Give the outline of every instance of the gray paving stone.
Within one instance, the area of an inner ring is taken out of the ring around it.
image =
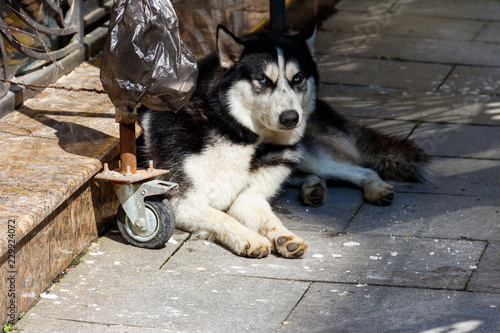
[[[174,253],[184,240],[188,238],[189,234],[177,229],[171,239],[166,243],[164,248],[151,250],[151,249],[140,248],[130,245],[121,235],[117,229],[113,229],[104,236],[100,238],[97,243],[93,243],[84,257],[83,261],[90,265],[97,265],[102,268],[106,266],[108,267],[125,266],[137,267],[143,269],[159,269],[164,262]]]
[[[356,10],[338,8],[337,5],[338,12],[336,12],[333,19],[325,21],[320,28],[339,33],[346,33],[360,35],[367,35],[378,34],[393,21],[393,16],[385,13],[387,7],[383,5],[379,6],[370,6],[366,7],[362,6],[358,6]],[[369,2],[373,5],[373,1]],[[369,10],[362,10],[366,8]]]
[[[131,326],[117,325],[111,325],[91,323],[69,320],[63,320],[47,318],[41,318],[37,316],[35,312],[24,319],[20,323],[15,326],[15,329],[19,329],[19,332],[40,332],[63,333],[86,333],[90,332],[113,333],[141,332],[148,333],[154,333],[158,332],[163,333],[174,332],[176,331],[158,328],[151,328],[143,326],[139,322],[135,325]]]
[[[485,22],[450,18],[422,16],[403,15],[393,14],[388,22],[390,23],[381,30],[381,34],[388,35],[410,37],[427,38],[453,40],[464,40],[468,41],[472,40],[481,30],[485,26]]]
[[[336,110],[345,115],[361,117],[408,120],[422,120],[428,122],[448,122],[470,124],[480,124],[491,125],[494,116],[498,116],[500,105],[500,98],[495,96],[437,92],[429,92],[405,90],[385,89],[377,87],[366,87],[344,86],[325,84],[319,92],[319,96],[333,106]],[[500,118],[497,123],[500,125]]]
[[[440,91],[457,91],[462,94],[473,94],[477,95],[484,94],[496,94],[500,88],[500,68],[494,67],[481,67],[457,66],[451,74],[440,88]]]
[[[497,20],[500,15],[500,5],[497,1],[483,0],[472,1],[464,0],[421,0],[417,1],[405,1],[403,6],[401,6],[401,14],[410,14],[426,16],[444,17],[470,19],[487,20]]]
[[[109,327],[108,325],[75,321],[62,320],[46,318],[40,318],[35,311],[33,311],[14,327],[20,330],[20,332],[42,332],[65,333],[73,332],[77,333],[98,332],[106,332]]]
[[[232,276],[250,276],[277,279],[287,279],[305,281],[314,281],[352,283],[363,283],[396,286],[413,286],[433,288],[463,289],[480,257],[485,247],[486,243],[475,241],[385,236],[377,236],[362,234],[352,234],[338,236],[334,234],[302,231],[298,234],[309,242],[308,254],[301,260],[289,260],[273,255],[260,260],[238,257],[218,245],[197,239],[190,239],[162,269],[167,270],[194,273],[202,271],[212,274],[220,274]]]
[[[498,33],[500,29],[500,23],[498,22],[488,22],[485,27],[478,35],[475,39],[475,40],[487,42],[492,42],[499,43],[500,41],[500,37]]]
[[[497,295],[440,290],[422,290],[418,289],[344,285],[321,283],[314,283],[307,293],[279,330],[280,333],[291,332],[390,332],[394,333],[431,332],[497,332],[500,327],[500,299]]]
[[[348,60],[350,55],[353,55],[358,46],[362,44],[367,40],[366,36],[354,33],[340,33],[329,31],[324,31],[320,30],[316,32],[314,47],[314,51],[316,56],[324,55],[341,56]]]
[[[345,0],[338,2],[335,7],[340,10],[366,11],[372,12],[376,13],[388,10],[394,3],[393,1],[383,0]]]
[[[131,267],[104,267],[100,269],[82,262],[60,282],[51,288],[50,294],[57,295],[57,299],[42,299],[26,318],[53,319],[81,322],[91,324],[96,323],[113,326],[120,325],[129,326],[140,331],[142,327],[177,331],[202,332],[234,332],[234,329],[258,332],[275,332],[300,299],[309,286],[307,282],[268,280],[212,274],[198,271],[189,274],[165,270],[142,270]],[[114,327],[110,332],[122,332],[128,330]],[[24,319],[17,324],[22,328]]]
[[[397,58],[409,61],[419,61],[440,63],[491,66],[500,66],[500,44],[471,41],[448,40],[428,38],[415,38],[392,36],[380,36],[372,38],[361,45],[354,51],[350,52],[351,56],[375,57],[379,58],[383,57],[389,59],[397,57]]]
[[[424,111],[423,106],[428,96],[424,93],[418,93],[404,90],[388,89],[377,87],[346,86],[342,85],[325,84],[319,92],[319,97],[323,100],[327,102],[339,112],[346,116],[350,116],[368,118],[373,118],[414,120],[421,119]],[[415,102],[417,98],[419,103]]]
[[[494,241],[489,244],[478,266],[478,269],[474,273],[467,289],[469,291],[493,292],[500,293],[500,242]]]
[[[500,127],[494,126],[467,125],[457,124],[440,124],[424,123],[411,135],[412,139],[430,155],[457,157],[466,157],[492,159],[500,160]]]
[[[153,328],[141,326],[137,325],[137,326],[128,325],[130,326],[120,325],[111,325],[102,333],[129,333],[133,332],[150,333],[157,333],[155,332],[164,333],[171,333],[175,332],[178,333],[186,332],[186,333],[191,331],[189,330],[180,330],[178,329],[174,330],[176,331],[172,330],[157,328]]]
[[[466,196],[500,197],[500,161],[454,158],[440,158],[436,157],[431,160],[428,167],[437,177],[435,183],[406,183],[390,182],[396,186],[396,191],[403,192],[447,194]]]
[[[500,234],[500,198],[473,197],[423,194],[413,193],[396,193],[391,206],[381,207],[366,204],[359,210],[346,231],[355,234],[390,235],[436,238],[447,238],[460,239],[464,237],[468,239],[483,240],[500,240]]]
[[[439,84],[453,68],[449,65],[431,64],[370,59],[350,58],[349,61],[344,57],[337,57],[324,56],[318,58],[318,68],[321,73],[321,81],[328,83],[352,84],[390,88],[402,88],[426,90],[435,90]]]
[[[281,220],[285,226],[291,230],[302,230],[325,231],[335,233],[343,231],[351,218],[363,203],[363,195],[361,190],[345,184],[342,185],[333,183],[328,186],[324,205],[316,208],[302,205],[300,201],[300,191],[295,188],[287,187],[283,193],[273,201],[273,208],[276,214]]]

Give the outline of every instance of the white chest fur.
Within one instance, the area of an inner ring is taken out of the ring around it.
[[[195,196],[195,200],[213,207],[220,210],[227,210],[238,194],[249,186],[250,178],[251,177],[249,168],[255,149],[254,145],[237,145],[222,139],[207,147],[200,153],[187,158],[183,166],[187,176],[192,184],[192,187],[187,195],[190,196]]]

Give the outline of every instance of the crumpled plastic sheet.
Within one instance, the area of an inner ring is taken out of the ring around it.
[[[116,108],[116,120],[120,122],[133,122],[136,118],[136,108],[141,104],[153,110],[175,111],[181,108],[191,96],[195,89],[198,70],[195,58],[191,52],[186,46],[180,36],[178,20],[170,0],[117,0],[111,12],[109,34],[103,51],[100,77],[105,90]]]

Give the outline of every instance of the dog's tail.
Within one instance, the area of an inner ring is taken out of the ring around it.
[[[409,139],[389,135],[379,132],[367,127],[357,125],[355,132],[357,139],[357,146],[360,153],[364,167],[370,168],[374,170],[384,179],[400,181],[427,182],[435,182],[436,177],[431,171],[426,168],[429,158],[427,154],[421,148],[417,146]]]

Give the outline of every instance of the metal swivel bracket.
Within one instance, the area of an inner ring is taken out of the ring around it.
[[[126,214],[130,220],[133,231],[139,235],[139,236],[150,229],[147,224],[146,213],[144,202],[144,198],[148,196],[162,195],[178,187],[178,184],[160,180],[152,180],[142,184],[132,183],[113,183],[114,189],[121,204]]]

